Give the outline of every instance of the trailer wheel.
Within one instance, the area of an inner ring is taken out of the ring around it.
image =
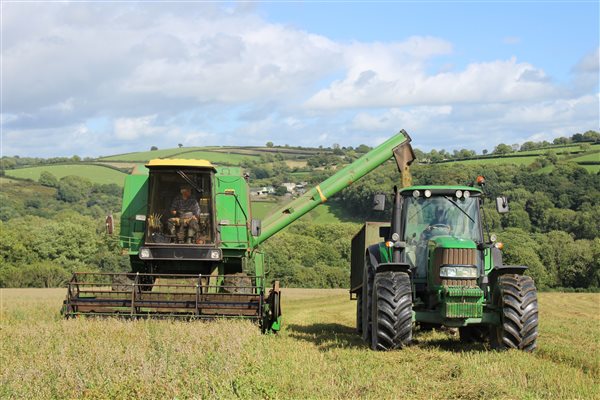
[[[372,298],[374,274],[373,268],[369,266],[369,264],[365,263],[366,266],[363,273],[363,290],[361,291],[362,297],[361,303],[362,309],[362,338],[367,343],[371,343],[371,331],[372,333],[371,322]]]
[[[493,304],[500,310],[501,324],[490,328],[490,340],[492,347],[499,350],[518,349],[530,352],[536,348],[538,332],[538,313],[537,292],[533,279],[527,276],[510,274],[500,276],[494,289],[492,298]]]
[[[374,281],[372,309],[372,335],[371,348],[374,350],[389,350],[403,347],[411,343],[412,337],[412,293],[410,277],[406,272],[394,272],[390,271],[376,274]]]
[[[362,291],[357,294],[356,311],[356,332],[360,335],[362,335],[363,331],[362,320]]]

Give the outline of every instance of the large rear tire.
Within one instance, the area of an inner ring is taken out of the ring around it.
[[[490,332],[490,341],[493,348],[498,350],[517,349],[530,352],[536,348],[538,332],[538,313],[537,292],[533,279],[527,276],[511,274],[500,276],[494,289],[492,299],[493,303],[500,311],[501,321],[500,325],[492,326]]]
[[[412,293],[410,277],[406,272],[380,272],[375,275],[373,288],[371,349],[376,350],[390,350],[404,347],[412,342]]]

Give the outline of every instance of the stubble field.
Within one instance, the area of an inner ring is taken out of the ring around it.
[[[455,336],[445,332],[416,332],[414,345],[401,351],[378,353],[370,351],[354,333],[355,302],[349,300],[346,290],[288,289],[284,291],[284,329],[279,335],[261,335],[258,328],[245,321],[186,322],[162,320],[73,319],[64,321],[58,313],[65,291],[61,289],[2,289],[0,293],[1,300],[0,345],[0,398],[340,398],[385,398],[462,399],[492,398],[525,399],[549,398],[553,399],[600,398],[600,294],[540,293],[540,333],[538,350],[532,354],[490,351],[485,344],[462,345]]]

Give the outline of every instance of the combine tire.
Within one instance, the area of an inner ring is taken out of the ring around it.
[[[374,350],[389,350],[403,347],[411,343],[412,337],[412,294],[410,276],[404,272],[389,272],[382,272],[375,275],[374,283],[372,309],[372,335],[371,348]]]
[[[538,334],[538,309],[536,288],[533,279],[527,276],[511,274],[500,276],[493,293],[493,304],[500,310],[501,320],[500,325],[491,327],[490,340],[492,347],[499,350],[518,349],[530,352],[536,348],[536,342]]]
[[[356,309],[356,332],[360,335],[362,335],[363,329],[362,322],[363,324],[362,317],[362,292],[359,292],[357,296]]]

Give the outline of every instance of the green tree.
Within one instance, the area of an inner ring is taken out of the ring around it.
[[[42,171],[38,180],[39,183],[44,186],[51,187],[58,187],[59,183],[58,179],[51,173],[48,171]]]
[[[92,183],[88,179],[73,175],[69,175],[60,179],[58,186],[57,198],[60,200],[71,203],[78,202],[85,199],[89,194],[92,187]]]
[[[270,148],[274,147],[274,143],[272,141],[268,141],[266,144],[267,149],[268,148]]]
[[[513,150],[511,146],[503,143],[499,144],[494,148],[493,154],[503,155],[506,154],[513,152]]]

